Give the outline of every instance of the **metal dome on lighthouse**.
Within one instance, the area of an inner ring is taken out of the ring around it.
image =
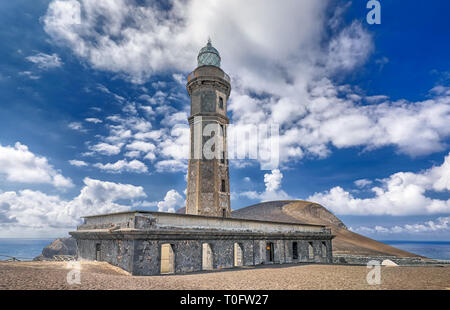
[[[198,55],[198,67],[205,66],[209,66],[207,65],[213,66],[220,67],[221,59],[219,52],[212,46],[211,39],[208,39],[208,42],[206,46],[201,49]]]

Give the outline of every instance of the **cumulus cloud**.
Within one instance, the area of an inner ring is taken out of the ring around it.
[[[260,193],[255,191],[249,191],[240,193],[239,195],[246,197],[253,200],[267,201],[276,200],[286,200],[291,199],[287,193],[281,189],[281,181],[284,175],[277,169],[271,171],[271,173],[267,173],[264,175],[265,191]]]
[[[51,234],[60,233],[74,228],[81,223],[80,217],[83,216],[113,212],[124,211],[131,208],[126,205],[121,205],[116,201],[132,200],[146,196],[142,187],[125,184],[106,182],[89,178],[85,178],[83,187],[78,196],[71,200],[65,200],[58,196],[47,195],[39,191],[26,190],[6,192],[0,194],[0,227],[3,229],[0,235],[5,236],[9,234],[19,235],[24,231],[35,234],[41,234],[44,232]]]
[[[51,55],[43,53],[38,53],[38,54],[31,56],[26,57],[27,60],[37,65],[40,69],[44,69],[44,70],[61,67],[63,63],[62,62],[60,58],[57,54],[53,54]]]
[[[399,172],[394,174],[387,178],[380,180],[381,185],[370,188],[375,197],[362,199],[354,196],[340,187],[335,187],[323,193],[316,193],[307,199],[322,204],[337,214],[346,215],[392,215],[396,216],[405,215],[412,215],[435,214],[450,213],[450,199],[446,200],[434,198],[427,196],[427,191],[441,192],[446,192],[450,191],[450,153],[445,159],[442,165],[433,167],[420,173],[404,172]]]
[[[166,212],[175,213],[178,208],[181,208],[185,206],[185,200],[177,191],[172,189],[172,190],[168,191],[165,197],[164,196],[164,200],[157,203],[158,211],[161,212]]]
[[[74,186],[71,179],[63,176],[60,172],[54,169],[53,166],[48,163],[48,159],[42,156],[36,155],[30,151],[26,145],[16,142],[15,146],[4,146],[0,145],[0,175],[6,175],[6,179],[11,182],[43,184],[50,184],[56,187],[66,188]]]
[[[94,166],[100,169],[110,173],[120,173],[125,172],[140,173],[144,173],[148,172],[148,169],[146,165],[142,162],[138,160],[135,159],[130,161],[124,160],[120,160],[114,163],[101,164],[101,163],[94,164]]]
[[[90,149],[95,152],[105,155],[116,155],[120,153],[121,152],[122,144],[114,145],[106,143],[99,143],[97,144],[92,146]]]

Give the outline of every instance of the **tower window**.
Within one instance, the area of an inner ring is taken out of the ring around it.
[[[225,219],[226,215],[226,209],[222,209],[222,217],[224,217]]]
[[[222,156],[221,161],[222,164],[225,164],[225,152],[222,152]]]
[[[225,180],[222,180],[221,186],[221,190],[222,192],[226,192],[226,187]]]
[[[223,98],[221,97],[219,97],[219,107],[220,109],[224,109],[224,107]]]

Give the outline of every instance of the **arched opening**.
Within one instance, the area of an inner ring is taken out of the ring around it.
[[[243,266],[243,251],[242,247],[239,243],[235,243],[234,246],[234,266]]]
[[[174,273],[175,271],[175,260],[173,248],[171,244],[162,244],[161,247],[161,274],[167,274]]]
[[[274,260],[274,244],[271,242],[267,242],[266,247],[266,261],[269,262],[273,262]]]
[[[308,249],[309,259],[312,260],[314,259],[314,251],[313,242],[309,242],[308,245]]]
[[[212,270],[213,268],[213,253],[210,244],[206,243],[203,243],[202,248],[202,269],[205,270]]]

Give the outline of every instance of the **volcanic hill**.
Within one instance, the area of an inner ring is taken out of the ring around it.
[[[338,254],[376,256],[418,257],[418,255],[407,252],[358,234],[348,230],[344,223],[333,214],[321,205],[315,203],[304,201],[271,201],[257,204],[233,211],[231,216],[234,218],[263,220],[324,225],[331,228],[332,234],[337,235],[333,240],[333,253]]]

